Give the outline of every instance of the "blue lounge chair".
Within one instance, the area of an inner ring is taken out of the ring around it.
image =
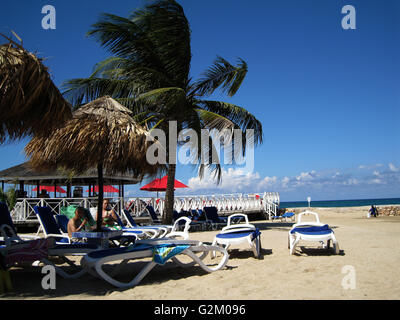
[[[162,222],[157,215],[153,207],[149,205],[147,207],[146,205],[146,210],[149,214],[152,220],[152,224],[157,224],[155,225],[162,223]]]
[[[204,207],[204,209],[203,209],[205,214],[207,223],[211,226],[211,229],[216,229],[221,228],[225,226],[227,226],[227,220],[229,220],[225,217],[219,217],[218,215],[218,211],[216,207]]]
[[[189,212],[184,212],[184,215],[182,213],[181,216],[184,216],[185,216],[190,218],[191,220],[190,227],[194,230],[204,230],[206,227],[207,229],[207,224],[206,220],[202,221],[197,220],[200,218],[200,212],[199,214],[198,210],[192,210]],[[176,220],[175,217],[174,220]]]
[[[256,258],[260,258],[261,248],[261,241],[260,237],[261,233],[258,228],[251,224],[249,225],[248,216],[244,214],[234,214],[228,217],[228,222],[227,226],[223,228],[221,232],[215,236],[214,240],[212,245],[220,245],[224,246],[228,250],[231,245],[235,245],[243,243],[248,243]],[[237,223],[233,224],[232,221],[239,218],[245,219],[245,223]]]
[[[12,249],[23,249],[37,241],[44,240],[39,237],[34,237],[35,240],[25,241],[27,240],[21,238],[17,235],[16,230],[7,207],[4,203],[0,203],[0,227],[3,231],[4,241],[5,242],[1,250],[6,252],[6,254]],[[54,238],[48,238],[46,243],[48,256],[59,256],[67,263],[72,266],[77,267],[73,262],[65,257],[69,255],[83,255],[98,248],[97,246],[85,244],[79,244],[57,243]],[[66,272],[45,257],[44,257],[32,265],[36,266],[40,263],[54,266],[57,273],[65,278],[77,278],[86,273],[86,270],[81,270],[75,271],[72,275]],[[38,243],[39,247],[40,243]]]
[[[169,225],[159,224],[163,222],[158,218],[158,217],[152,206],[148,205],[146,208],[146,210],[149,214],[152,220],[152,221],[151,225],[154,226],[167,228],[168,229],[167,233],[171,232],[173,225]]]
[[[319,217],[317,213],[306,210],[298,215],[298,221],[289,232],[288,239],[288,247],[290,250],[290,254],[294,254],[296,247],[302,239],[305,241],[320,242],[326,249],[330,249],[331,241],[333,244],[333,250],[335,254],[339,254],[339,245],[334,234],[334,231],[326,224],[320,223]],[[307,222],[302,222],[302,218],[307,215],[312,215],[315,217],[315,221]],[[325,245],[324,241],[327,241],[327,244]]]
[[[63,232],[62,228],[57,222],[57,218],[63,226],[64,231],[66,227],[65,224],[69,224],[66,221],[65,216],[61,215],[60,217],[56,218],[52,212],[50,207],[43,207],[35,206],[34,209],[35,212],[38,217],[39,222],[46,238],[57,238],[56,243],[61,245],[64,244],[73,244],[67,232]],[[139,231],[136,231],[128,234],[124,234],[120,236],[110,238],[111,241],[116,242],[121,242],[125,243],[130,242],[135,242],[137,238],[137,234],[144,233]]]
[[[0,245],[4,250],[8,246],[13,245],[11,244],[25,243],[30,240],[36,240],[41,238],[36,236],[25,235],[21,237],[17,234],[17,231],[11,217],[8,207],[4,202],[0,202]]]
[[[295,216],[296,217],[294,212],[288,212],[284,213],[281,217],[285,219],[286,222],[289,217],[293,222],[295,220]]]
[[[280,220],[282,220],[283,217],[278,215],[272,215],[270,216],[271,220],[271,221]]]

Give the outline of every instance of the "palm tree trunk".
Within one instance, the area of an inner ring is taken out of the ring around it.
[[[168,173],[167,187],[165,197],[165,209],[164,213],[163,222],[165,224],[172,224],[173,220],[173,216],[174,196],[174,187],[176,168],[176,164],[169,164]]]
[[[99,163],[98,166],[98,189],[99,187],[98,194],[98,201],[97,220],[97,232],[100,232],[102,227],[102,216],[103,200],[104,196],[103,191],[104,193],[103,186],[103,168],[102,163]]]

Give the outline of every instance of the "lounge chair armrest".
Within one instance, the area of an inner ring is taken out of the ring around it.
[[[41,237],[33,235],[20,235],[19,237],[23,240],[34,240],[41,239]]]
[[[64,238],[68,239],[69,244],[70,243],[70,239],[67,235],[53,234],[48,234],[47,233],[46,238]]]

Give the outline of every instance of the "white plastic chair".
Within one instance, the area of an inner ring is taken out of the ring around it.
[[[187,217],[180,217],[180,218],[176,220],[174,224],[171,232],[166,235],[167,238],[174,238],[181,237],[185,240],[189,239],[189,232],[191,220]],[[179,231],[180,227],[180,223],[181,221],[185,221],[185,225],[184,226],[183,231]]]
[[[292,229],[289,231],[288,240],[288,247],[290,250],[290,254],[294,254],[296,247],[300,241],[300,240],[318,242],[322,243],[327,249],[331,249],[330,248],[331,241],[333,244],[333,250],[335,254],[339,254],[339,245],[337,240],[334,234],[333,230],[330,229],[328,225],[320,222],[318,214],[312,211],[306,210],[298,215],[298,223],[294,224]],[[313,215],[316,221],[302,222],[302,218],[308,215]],[[324,244],[324,241],[327,241],[326,247]]]
[[[215,236],[212,245],[217,246],[219,245],[224,246],[227,251],[231,245],[237,245],[243,243],[247,243],[250,247],[254,254],[255,258],[260,258],[261,246],[260,232],[258,230],[255,226],[249,223],[248,216],[245,214],[233,214],[228,217],[228,222],[226,227],[222,228],[221,232]],[[245,223],[232,224],[232,220],[236,218],[245,218]],[[214,253],[212,256],[214,257]]]

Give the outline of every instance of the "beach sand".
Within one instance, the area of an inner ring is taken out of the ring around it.
[[[340,255],[334,255],[318,247],[318,243],[301,242],[296,255],[289,255],[288,244],[288,233],[292,223],[261,221],[252,222],[261,230],[262,258],[258,260],[253,257],[253,253],[244,246],[231,250],[228,268],[208,274],[199,267],[181,268],[169,262],[163,267],[157,266],[147,275],[137,287],[130,289],[117,289],[103,280],[87,274],[78,280],[65,280],[57,275],[56,290],[42,290],[41,283],[43,276],[38,268],[11,268],[11,275],[15,293],[4,295],[0,299],[37,299],[146,300],[259,300],[282,299],[400,299],[400,274],[397,268],[400,261],[400,216],[383,216],[367,219],[366,215],[369,207],[357,207],[355,208],[311,208],[320,215],[320,221],[329,224],[334,230],[340,246]],[[191,239],[211,243],[217,231],[190,232]],[[131,262],[124,269],[120,279],[129,280],[134,270],[139,270],[144,264]],[[342,285],[353,273],[355,288],[344,288]]]

